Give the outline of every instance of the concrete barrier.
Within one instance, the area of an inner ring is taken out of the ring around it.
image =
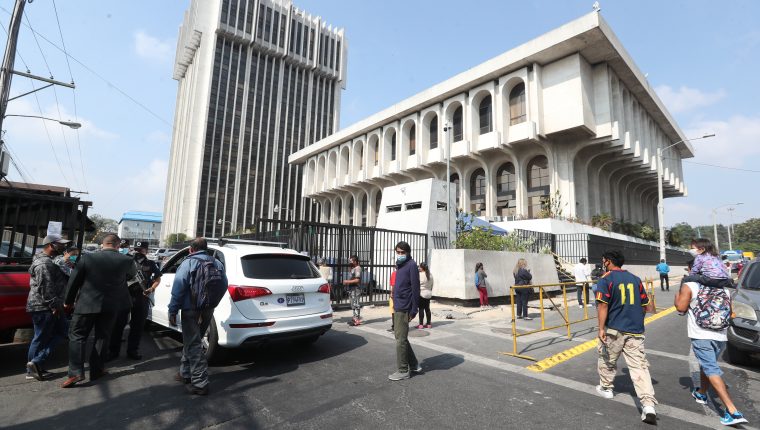
[[[514,278],[512,272],[518,259],[525,258],[532,274],[534,284],[555,284],[559,282],[552,255],[543,254],[457,249],[437,249],[432,251],[430,262],[431,273],[434,278],[433,296],[444,299],[467,300],[477,300],[479,296],[474,284],[475,273],[474,269],[477,262],[482,262],[487,276],[488,297],[509,297],[509,289],[514,283]]]

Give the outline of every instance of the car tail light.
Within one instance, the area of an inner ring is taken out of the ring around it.
[[[276,323],[273,321],[269,322],[255,323],[231,324],[230,323],[230,328],[251,328],[268,327],[273,325]]]
[[[263,287],[243,286],[233,285],[229,285],[228,290],[231,298],[233,302],[250,299],[270,295],[273,293],[268,289]]]
[[[325,319],[332,318],[333,314],[331,313],[327,314],[325,314],[320,316],[321,319]]]
[[[328,283],[321,285],[316,292],[329,294],[330,292],[330,287]]]

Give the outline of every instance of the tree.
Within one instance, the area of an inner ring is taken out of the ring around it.
[[[168,236],[165,239],[167,246],[171,247],[175,245],[176,244],[185,242],[188,240],[188,236],[184,233],[173,233]]]
[[[752,251],[756,253],[760,252],[760,218],[752,218],[740,224],[738,224],[734,227],[735,241],[735,248],[747,251]]]
[[[89,216],[90,220],[94,223],[95,231],[86,233],[85,237],[85,241],[99,243],[107,233],[116,233],[118,229],[118,222],[112,219],[103,216],[99,214],[94,214]]]
[[[592,226],[600,228],[609,232],[614,222],[614,220],[609,213],[601,213],[592,217],[591,222]]]
[[[696,235],[694,228],[686,222],[680,222],[671,227],[671,229],[666,232],[666,239],[668,243],[673,246],[677,246],[688,247],[690,243]]]

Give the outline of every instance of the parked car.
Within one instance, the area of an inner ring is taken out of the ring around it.
[[[726,360],[734,364],[759,364],[760,360],[751,358],[751,354],[760,354],[760,260],[755,259],[745,266],[737,283],[737,288],[732,294],[732,316],[728,330],[728,341],[725,356]]]
[[[32,325],[31,316],[26,311],[26,304],[29,292],[30,284],[30,278],[29,269],[31,260],[18,263],[8,261],[4,258],[0,263],[0,343],[12,342],[15,329],[20,328],[29,327]]]
[[[331,328],[333,320],[329,286],[309,258],[291,250],[277,247],[238,243],[209,244],[209,254],[214,256],[224,264],[229,283],[228,291],[215,311],[210,327],[204,338],[207,357],[210,361],[217,361],[222,358],[227,349],[250,346],[259,346],[272,341],[290,340],[302,343],[312,343]],[[152,297],[154,303],[149,312],[149,319],[155,323],[181,332],[181,327],[171,327],[168,322],[168,307],[171,297],[171,289],[178,266],[189,255],[189,248],[185,248],[169,258],[163,266],[161,282]]]

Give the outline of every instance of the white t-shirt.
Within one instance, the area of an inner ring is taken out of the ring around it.
[[[685,283],[691,289],[691,300],[689,306],[687,328],[689,338],[694,339],[710,340],[723,341],[727,341],[727,329],[717,330],[706,329],[697,325],[692,307],[693,308],[697,306],[697,295],[700,287],[698,283],[692,282]]]
[[[574,275],[576,282],[582,282],[589,281],[591,272],[589,266],[585,264],[579,263],[574,266]]]

